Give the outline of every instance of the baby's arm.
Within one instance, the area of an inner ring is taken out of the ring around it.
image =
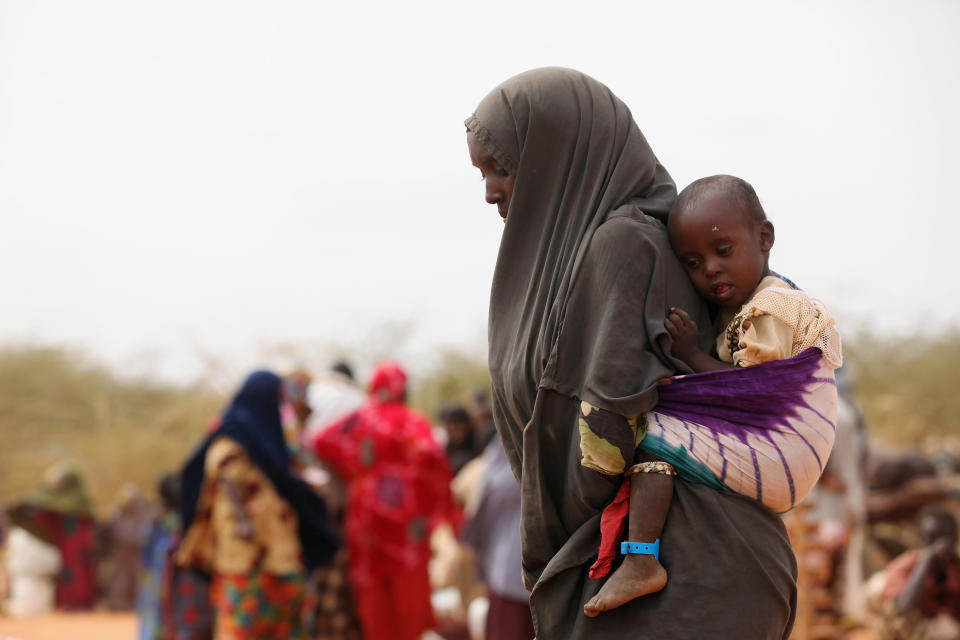
[[[671,354],[685,363],[696,372],[712,371],[733,368],[733,365],[712,357],[700,349],[699,344],[700,335],[696,324],[684,310],[672,307],[665,320],[665,325],[672,338]]]

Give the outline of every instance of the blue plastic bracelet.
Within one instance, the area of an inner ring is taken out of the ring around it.
[[[621,554],[637,554],[652,555],[659,561],[660,539],[658,539],[653,543],[629,542],[622,542],[620,550]]]

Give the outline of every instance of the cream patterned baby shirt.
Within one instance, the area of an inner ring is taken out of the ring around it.
[[[819,348],[827,362],[835,369],[842,365],[841,341],[832,316],[822,302],[793,287],[782,279],[772,275],[763,278],[749,299],[733,317],[721,315],[718,320],[723,330],[719,332],[716,342],[717,353],[720,360],[739,366],[749,366],[764,362],[791,358],[811,347]]]

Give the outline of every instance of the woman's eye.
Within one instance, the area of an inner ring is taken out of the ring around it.
[[[732,250],[732,246],[729,245],[726,245],[718,247],[717,252],[719,256],[725,256],[729,254]]]
[[[509,177],[509,173],[504,169],[498,166],[494,168],[494,173],[499,177],[500,177],[504,178]]]

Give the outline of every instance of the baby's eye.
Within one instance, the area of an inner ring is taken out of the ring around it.
[[[732,245],[724,245],[717,248],[717,255],[724,256],[729,255],[732,250]]]
[[[691,270],[697,268],[699,265],[699,260],[694,258],[690,258],[684,261],[684,265],[687,269]]]

